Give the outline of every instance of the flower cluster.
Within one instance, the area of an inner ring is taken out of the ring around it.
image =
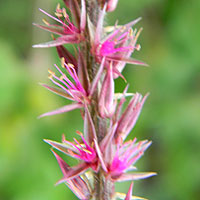
[[[98,194],[95,179],[95,174],[102,176],[111,186],[108,188],[114,188],[114,182],[132,181],[149,177],[156,174],[153,172],[136,172],[135,162],[143,155],[146,149],[151,145],[151,141],[144,140],[138,142],[136,138],[129,141],[125,140],[135,125],[148,94],[143,97],[138,93],[127,93],[128,85],[122,93],[115,93],[115,88],[114,79],[121,77],[125,79],[122,74],[123,69],[126,63],[147,66],[144,62],[131,58],[132,53],[136,50],[140,51],[140,46],[137,42],[141,29],[138,31],[132,27],[141,19],[139,18],[125,25],[116,25],[108,29],[112,29],[107,31],[108,28],[103,26],[104,17],[106,13],[114,10],[117,4],[118,0],[98,0],[96,4],[98,13],[97,21],[95,24],[88,10],[90,10],[90,1],[82,0],[64,0],[66,7],[71,13],[72,18],[71,20],[65,8],[61,8],[59,3],[56,9],[56,18],[40,8],[40,11],[57,22],[59,24],[51,24],[43,19],[45,25],[34,24],[38,27],[57,35],[57,39],[53,36],[53,41],[35,45],[33,47],[56,47],[58,55],[61,60],[61,65],[55,65],[56,72],[49,70],[49,78],[54,86],[43,84],[41,85],[52,92],[65,98],[72,101],[72,103],[52,111],[39,115],[41,117],[63,113],[80,108],[84,122],[83,133],[77,131],[79,139],[74,138],[73,142],[67,141],[63,135],[62,142],[60,142],[45,139],[45,141],[55,149],[75,159],[79,160],[79,164],[75,166],[69,166],[56,152],[52,150],[57,160],[63,174],[63,176],[56,184],[64,183],[71,189],[78,198],[83,200],[98,199],[97,194]],[[120,198],[125,200],[138,199],[143,199],[132,195],[133,181],[132,183],[127,194],[116,193],[114,189],[108,190],[109,198],[115,199]],[[75,55],[69,52],[63,45],[69,43],[74,45]],[[125,109],[124,104],[129,95],[132,97]]]

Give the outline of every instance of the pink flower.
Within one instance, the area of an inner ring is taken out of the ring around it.
[[[132,141],[128,141],[121,145],[119,143],[117,146],[116,152],[114,153],[114,157],[109,166],[108,170],[110,173],[112,178],[118,177],[120,175],[127,171],[143,154],[146,149],[150,146],[151,142],[145,141],[141,141],[137,143],[134,142],[136,142],[136,138]]]
[[[50,86],[45,84],[41,84],[43,86],[52,92],[67,99],[74,101],[74,103],[70,104],[49,112],[43,114],[39,116],[39,118],[52,115],[68,112],[75,109],[86,108],[91,102],[91,98],[96,88],[102,72],[103,71],[104,63],[104,59],[103,59],[98,71],[92,83],[88,89],[87,86],[87,77],[82,76],[81,72],[80,74],[79,72],[79,77],[75,69],[77,68],[72,64],[66,64],[64,59],[63,58],[61,59],[62,65],[62,66],[70,77],[69,79],[66,74],[62,72],[62,70],[56,65],[54,65],[60,74],[61,75],[60,77],[56,75],[53,71],[49,70],[50,76],[49,74],[49,79],[57,86],[60,88]],[[85,68],[84,64],[80,64],[80,62],[78,62],[78,67],[77,72],[79,69],[83,72]],[[87,90],[83,87],[82,82],[85,86],[86,85]],[[80,82],[81,79],[82,83]]]
[[[47,85],[45,84],[41,84],[49,90],[61,96],[70,100],[75,101],[75,103],[68,105],[67,105],[56,110],[45,113],[40,116],[41,117],[57,114],[67,112],[75,109],[84,107],[85,105],[90,103],[87,93],[83,87],[80,82],[74,66],[72,64],[68,64],[64,63],[64,59],[62,65],[62,66],[66,71],[74,82],[71,81],[67,76],[67,75],[62,72],[60,68],[56,65],[54,65],[58,71],[61,75],[60,77],[56,76],[56,74],[50,70],[49,71],[50,74],[49,79],[56,85],[62,89],[60,90],[58,89]]]
[[[134,64],[139,65],[143,65],[147,66],[147,64],[141,61],[130,58],[131,54],[133,53],[135,49],[140,51],[140,45],[136,44],[138,38],[141,31],[140,29],[137,33],[137,30],[133,31],[131,27],[137,23],[141,18],[139,18],[123,26],[118,26],[114,27],[114,30],[108,35],[103,38],[102,39],[103,31],[103,21],[105,13],[106,6],[105,5],[103,10],[100,14],[96,30],[92,48],[91,52],[95,56],[96,60],[99,64],[104,56],[106,60],[105,64],[108,68],[112,60],[113,64],[113,68],[114,78],[117,78],[118,76],[122,76],[121,73],[126,63]]]
[[[69,152],[71,156],[80,160],[82,160],[88,163],[92,163],[96,158],[96,153],[94,149],[88,145],[82,134],[83,133],[77,132],[81,137],[83,143],[81,144],[80,145],[79,141],[74,138],[75,144],[66,140],[65,141],[64,137],[62,142],[68,144],[73,147],[75,147],[73,148],[79,151],[74,153],[73,151],[71,151]]]
[[[83,32],[85,28],[86,24],[86,15],[85,4],[85,0],[81,0],[81,13],[80,15],[79,5],[74,5],[72,8],[72,14],[73,12],[75,18],[80,17],[80,21],[78,25],[76,27],[70,20],[65,8],[60,8],[60,5],[57,6],[55,15],[58,17],[54,17],[45,11],[41,9],[38,9],[42,12],[49,17],[53,19],[59,23],[61,25],[53,24],[49,24],[46,20],[42,20],[44,21],[46,25],[33,24],[38,27],[50,32],[54,33],[60,36],[56,39],[52,41],[45,43],[34,45],[32,46],[34,47],[38,47],[40,48],[58,46],[63,44],[72,43],[79,43],[83,40],[84,40]],[[68,5],[67,2],[66,5]]]
[[[65,170],[64,176],[61,180],[56,183],[59,184],[67,181],[70,179],[72,179],[76,177],[85,172],[88,168],[92,168],[95,171],[97,171],[99,167],[98,157],[95,148],[91,145],[89,145],[87,141],[84,138],[81,132],[77,131],[81,138],[81,142],[74,138],[74,143],[71,142],[66,140],[64,136],[63,135],[62,143],[56,142],[51,140],[47,140],[45,139],[44,141],[51,145],[54,148],[66,154],[67,155],[72,157],[81,161],[78,165],[71,167],[70,170],[66,171]]]
[[[144,152],[151,144],[152,143],[147,141],[147,140],[136,143],[136,137],[133,141],[129,141],[122,144],[117,144],[113,141],[113,137],[115,133],[116,129],[116,124],[115,124],[108,133],[108,135],[104,138],[100,144],[100,148],[102,152],[104,152],[103,156],[104,162],[106,166],[106,172],[111,180],[115,182],[120,182],[134,180],[142,179],[150,177],[155,175],[157,174],[153,172],[127,173],[129,171],[135,170],[134,164],[135,164],[138,159],[142,156]]]
[[[138,38],[141,31],[141,29],[137,34],[136,29],[134,32],[131,27],[137,23],[141,18],[139,18],[123,26],[116,26],[112,32],[108,35],[103,38],[102,39],[103,21],[106,7],[105,5],[103,10],[100,14],[98,22],[94,39],[92,50],[91,50],[94,56],[95,55],[97,62],[101,62],[102,58],[105,57],[107,62],[106,63],[107,67],[108,66],[110,61],[114,61],[113,68],[113,73],[114,71],[116,77],[120,75],[121,72],[124,67],[125,63],[135,64],[140,65],[146,65],[145,63],[131,58],[130,57],[134,50],[134,49],[139,50],[141,46],[136,44]]]

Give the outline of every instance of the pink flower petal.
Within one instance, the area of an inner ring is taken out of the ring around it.
[[[67,105],[57,109],[43,114],[39,116],[39,118],[43,117],[48,116],[59,114],[71,111],[75,109],[78,109],[83,107],[83,105],[79,103],[75,103],[73,104]]]
[[[133,185],[133,181],[130,186],[127,194],[124,200],[131,200],[132,198],[132,193]]]

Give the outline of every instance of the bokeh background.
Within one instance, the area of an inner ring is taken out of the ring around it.
[[[150,91],[150,96],[146,102],[137,124],[129,138],[136,136],[140,139],[148,139],[154,142],[141,160],[137,164],[138,169],[158,172],[158,176],[136,182],[134,188],[134,194],[153,200],[198,200],[200,196],[200,54],[200,0],[120,0],[115,12],[107,14],[107,24],[114,24],[117,18],[120,24],[124,24],[142,15],[143,20],[135,26],[144,28],[139,40],[142,46],[141,51],[134,54],[135,58],[146,61],[150,65],[149,69],[137,66],[127,66],[124,71],[124,75],[130,83],[129,91],[145,93]],[[43,142],[43,137],[60,141],[63,132],[69,140],[73,137],[76,130],[82,130],[83,123],[77,110],[69,113],[40,119],[36,118],[40,114],[66,104],[66,100],[51,93],[40,86],[38,82],[49,83],[47,76],[47,69],[52,68],[53,64],[59,62],[54,48],[48,49],[32,49],[32,44],[38,43],[50,40],[50,34],[32,26],[32,22],[40,23],[44,15],[37,11],[39,7],[44,9],[53,14],[57,2],[62,0],[22,0],[18,1],[8,0],[0,0],[0,7],[0,200],[42,200],[77,199],[64,184],[54,187],[54,183],[62,176],[58,165],[47,144]],[[125,86],[124,80],[116,80],[117,91],[122,91]],[[127,192],[129,183],[116,186],[122,192]]]

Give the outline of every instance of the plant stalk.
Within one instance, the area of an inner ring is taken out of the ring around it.
[[[113,184],[110,180],[106,178],[106,176],[105,172],[101,169],[97,173],[93,172],[94,185],[93,187],[94,189],[92,199],[95,200],[111,200],[112,193],[113,189]],[[100,143],[102,139],[103,139],[107,132],[107,124],[106,119],[104,119],[99,116],[98,109],[98,95],[102,84],[99,84],[99,85],[93,95],[91,106],[89,110],[93,120],[97,135],[98,143]],[[86,52],[86,61],[88,73],[90,81],[91,82],[92,82],[98,70],[99,64],[96,63],[94,56],[91,55],[90,51],[91,47],[89,35],[89,32],[86,28],[86,41],[85,48],[83,52]],[[86,6],[87,14],[90,18],[92,24],[96,27],[97,22],[99,14],[99,10],[100,10],[97,0],[87,0],[86,2]]]

